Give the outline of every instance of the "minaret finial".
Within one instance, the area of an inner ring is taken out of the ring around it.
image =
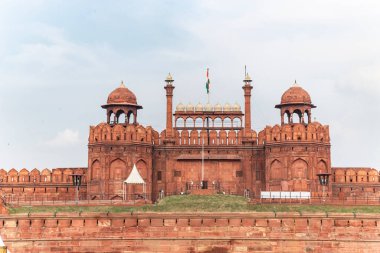
[[[169,72],[167,76],[165,81],[168,83],[170,83],[174,81],[170,72]]]
[[[243,81],[247,83],[253,82],[252,81],[252,80],[250,76],[249,77],[249,73],[246,73],[245,78]]]

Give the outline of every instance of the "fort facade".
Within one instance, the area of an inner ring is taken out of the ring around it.
[[[143,108],[137,101],[136,95],[123,84],[109,94],[107,101],[102,107],[105,111],[106,122],[90,127],[88,142],[88,168],[61,168],[38,170],[0,170],[0,188],[6,198],[19,198],[31,196],[48,200],[73,198],[75,191],[72,181],[72,174],[83,175],[80,197],[84,199],[123,199],[143,196],[153,201],[161,194],[178,194],[203,190],[258,197],[262,191],[305,191],[318,196],[322,191],[317,174],[322,173],[332,174],[327,188],[327,194],[344,198],[352,196],[380,196],[379,172],[372,168],[334,168],[331,164],[330,138],[328,126],[312,120],[312,112],[316,107],[312,102],[310,95],[296,83],[283,93],[279,104],[274,107],[280,110],[279,124],[267,127],[257,133],[252,127],[251,112],[252,80],[248,75],[244,78],[242,88],[244,99],[244,108],[237,104],[201,104],[173,105],[174,81],[170,73],[165,81],[166,105],[166,128],[160,132],[149,126],[143,126],[138,123],[138,111]],[[131,174],[134,164],[144,184],[125,184],[126,180]]]

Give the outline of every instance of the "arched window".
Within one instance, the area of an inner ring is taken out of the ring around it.
[[[241,127],[242,125],[241,119],[239,118],[234,118],[233,121],[233,127]]]
[[[301,120],[302,118],[302,114],[300,110],[295,110],[293,113],[293,123],[302,123]]]
[[[201,118],[196,118],[195,123],[195,127],[203,127],[203,119]]]
[[[95,180],[100,179],[101,175],[101,165],[99,161],[97,160],[93,162],[91,169],[91,179]]]
[[[283,114],[284,119],[284,123],[287,124],[291,123],[290,122],[290,112],[289,111],[285,111],[284,116]]]
[[[115,115],[111,110],[109,113],[109,118],[108,122],[111,124],[114,124],[115,122]]]
[[[219,118],[214,119],[213,126],[216,127],[221,128],[222,127],[222,123],[223,123],[221,118],[217,117]]]
[[[271,165],[270,167],[270,171],[269,175],[271,180],[280,180],[284,178],[283,176],[284,172],[283,167],[280,161],[276,160],[274,160]]]
[[[307,110],[306,110],[303,116],[304,118],[304,123],[308,124],[312,122],[309,122],[310,116],[310,112]]]
[[[184,119],[182,118],[177,118],[175,125],[175,127],[184,127]]]
[[[188,119],[187,117],[185,124],[187,128],[193,128],[194,126],[194,120],[193,119],[189,117]]]
[[[128,112],[128,118],[127,116],[128,120],[128,124],[134,124],[135,122],[135,114],[131,111]]]
[[[127,175],[127,169],[126,165],[124,161],[120,159],[117,159],[113,161],[110,166],[110,179],[116,180],[120,180],[125,178]]]
[[[126,117],[124,113],[125,112],[122,112],[118,114],[117,119],[117,123],[120,124],[124,124],[126,123],[126,119],[125,119]]]
[[[232,122],[230,118],[225,118],[223,122],[224,129],[225,128],[231,128],[232,126]]]
[[[291,175],[293,179],[306,179],[307,177],[308,164],[304,160],[300,159],[296,159],[291,166]]]

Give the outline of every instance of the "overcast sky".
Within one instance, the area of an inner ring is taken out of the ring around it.
[[[45,168],[87,166],[87,140],[90,126],[106,120],[105,111],[99,107],[105,103],[108,95],[122,80],[136,94],[139,104],[143,105],[138,118],[142,125],[151,125],[160,133],[165,125],[165,102],[164,79],[169,71],[175,78],[174,103],[206,102],[205,83],[205,68],[210,68],[212,103],[243,103],[242,82],[245,64],[253,80],[252,113],[253,128],[257,131],[280,122],[279,111],[273,107],[279,102],[282,94],[295,80],[310,93],[313,103],[318,106],[312,113],[320,123],[330,125],[333,166],[380,167],[380,6],[380,1],[350,1],[346,0],[306,1],[220,1],[89,1],[30,1],[0,0],[0,168]]]

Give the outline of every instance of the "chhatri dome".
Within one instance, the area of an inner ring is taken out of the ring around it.
[[[176,111],[182,112],[185,111],[185,106],[181,103],[179,103],[176,108]]]
[[[311,123],[311,109],[317,107],[312,104],[310,95],[307,91],[302,88],[295,82],[293,86],[286,90],[283,94],[281,98],[281,103],[274,107],[280,109],[281,119],[281,125],[285,124],[286,121],[291,124],[295,123],[293,115],[294,114],[298,115],[299,123],[306,124]],[[308,117],[306,122],[305,117]],[[287,121],[285,120],[287,117]]]
[[[107,100],[107,104],[122,104],[137,105],[137,100],[135,94],[127,88],[125,86],[123,82],[121,82],[120,86],[114,90],[110,93]]]
[[[194,112],[194,107],[191,102],[186,106],[186,111],[189,112]]]
[[[197,112],[202,112],[203,110],[203,106],[200,102],[196,105],[195,110]]]
[[[219,103],[217,103],[214,107],[214,111],[217,112],[222,112],[223,108],[221,104]]]
[[[239,111],[237,112],[241,111],[241,109],[240,105],[236,102],[233,106],[233,111]]]
[[[231,105],[228,103],[226,103],[223,108],[223,111],[226,112],[230,112],[231,110]]]
[[[311,104],[311,98],[307,91],[305,90],[301,87],[295,82],[294,85],[284,92],[284,93],[281,98],[281,104]]]
[[[137,100],[135,94],[127,88],[125,86],[123,82],[121,82],[120,86],[114,90],[108,95],[107,104],[100,106],[107,110],[107,124],[138,124],[137,119],[137,110],[144,108],[137,104]]]
[[[204,111],[208,112],[212,112],[213,110],[213,106],[209,103],[207,103],[204,108]]]

